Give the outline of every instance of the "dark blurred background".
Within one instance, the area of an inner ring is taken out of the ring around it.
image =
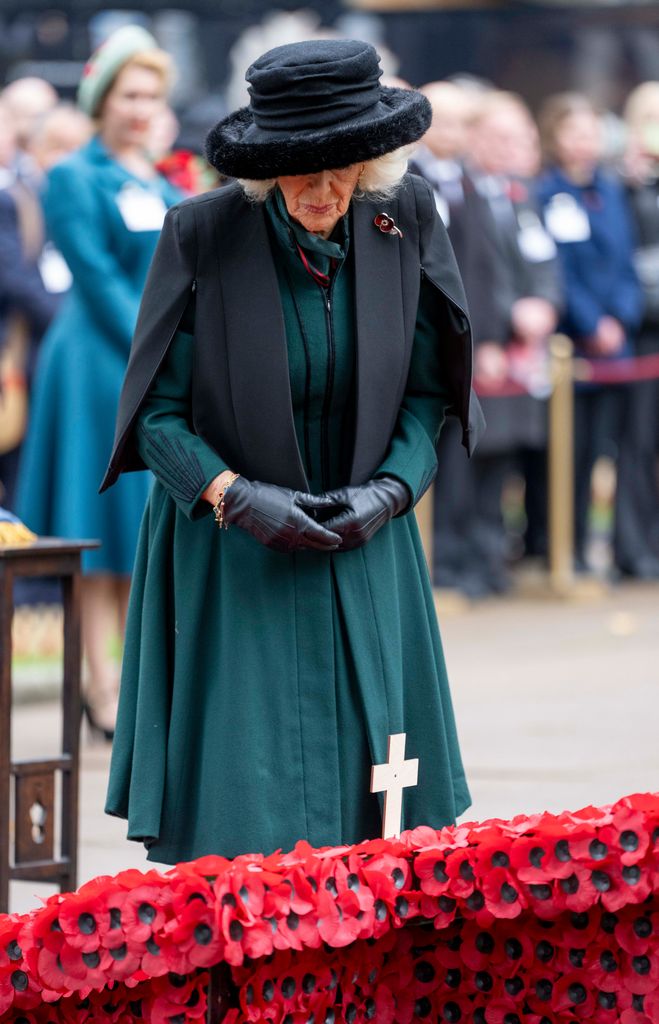
[[[605,107],[618,111],[627,93],[637,82],[659,77],[659,8],[656,3],[567,3],[439,2],[310,0],[303,4],[285,0],[273,5],[263,0],[194,0],[178,8],[164,7],[161,0],[143,0],[139,10],[127,3],[108,6],[91,0],[76,0],[54,6],[43,0],[1,0],[0,5],[0,80],[5,82],[30,73],[48,78],[62,94],[72,96],[90,49],[114,25],[126,20],[144,23],[175,56],[181,72],[175,100],[178,110],[212,95],[222,96],[231,76],[230,51],[245,30],[269,22],[277,12],[301,15],[311,27],[339,30],[386,46],[399,62],[395,72],[414,85],[459,72],[482,76],[501,87],[522,93],[534,110],[546,94],[569,87],[585,91]]]

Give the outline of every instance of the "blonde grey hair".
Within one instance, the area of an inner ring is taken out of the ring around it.
[[[355,199],[367,199],[387,200],[395,194],[407,169],[408,160],[415,146],[405,146],[379,157],[364,162],[364,168],[358,180],[354,195]],[[277,178],[259,180],[239,178],[238,182],[241,186],[247,198],[254,202],[264,202],[274,189],[277,183]]]

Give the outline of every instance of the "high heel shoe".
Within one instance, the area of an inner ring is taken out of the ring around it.
[[[103,721],[99,716],[99,709],[93,706],[88,698],[83,696],[81,704],[81,710],[87,721],[91,733],[103,738],[107,742],[112,742],[115,732],[114,725],[110,726],[107,721]]]

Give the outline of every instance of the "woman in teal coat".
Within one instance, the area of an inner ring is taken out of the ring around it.
[[[112,638],[123,626],[139,525],[151,485],[147,474],[125,478],[114,492],[100,497],[97,492],[112,442],[112,429],[145,278],[167,208],[181,198],[155,171],[145,149],[153,118],[163,104],[170,73],[169,59],[147,32],[134,26],[117,31],[88,63],[80,88],[79,105],[96,120],[98,130],[90,142],[50,171],[43,200],[49,235],[69,265],[74,283],[42,344],[34,386],[29,431],[22,458],[19,497],[20,516],[40,535],[101,539],[100,549],[84,553],[83,637],[89,672],[84,704],[90,721],[110,738],[114,727],[118,682],[109,649]]]
[[[469,450],[479,430],[479,410],[470,393],[471,339],[459,276],[429,188],[406,173],[405,149],[429,126],[429,104],[418,92],[379,87],[379,59],[371,46],[357,41],[315,41],[276,48],[249,68],[251,105],[219,123],[209,136],[206,152],[218,170],[241,181],[178,206],[168,215],[150,272],[121,399],[115,445],[104,488],[125,471],[149,466],[157,477],[140,532],[130,605],[119,710],[106,810],[128,819],[128,838],[144,841],[153,860],[172,862],[211,853],[269,852],[304,837],[315,845],[352,842],[381,833],[381,799],[368,791],[371,764],[385,760],[389,734],[407,732],[407,756],[420,758],[419,785],[405,792],[404,826],[448,824],[470,805],[427,571],[412,508],[436,473],[434,441],[446,412],[458,414]]]

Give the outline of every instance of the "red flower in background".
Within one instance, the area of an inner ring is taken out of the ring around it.
[[[156,162],[156,170],[161,174],[174,186],[189,195],[195,195],[215,187],[219,182],[216,174],[203,158],[191,151],[185,150],[175,150]]]

